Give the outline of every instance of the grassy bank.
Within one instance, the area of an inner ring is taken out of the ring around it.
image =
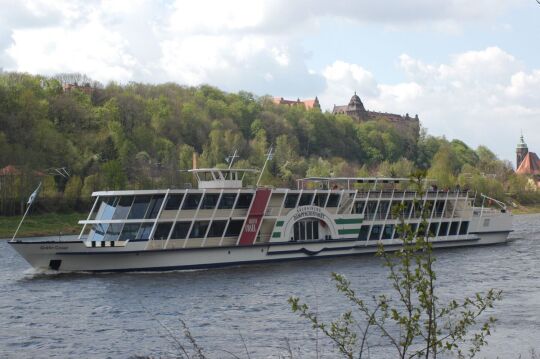
[[[535,214],[540,213],[540,204],[536,204],[534,205],[523,206],[519,206],[516,208],[510,208],[513,214]]]
[[[76,212],[72,213],[60,213],[32,214],[28,215],[23,224],[17,236],[18,237],[43,236],[49,236],[61,234],[75,234],[79,233],[81,226],[77,224],[80,219],[86,218],[87,213],[81,213]],[[11,238],[22,216],[14,216],[6,217],[0,216],[0,238]]]

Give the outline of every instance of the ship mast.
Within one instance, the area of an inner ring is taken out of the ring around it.
[[[268,161],[273,159],[273,148],[271,145],[266,155],[266,159],[263,166],[256,184],[257,187],[263,175]]]
[[[235,159],[235,158],[239,158],[238,154],[237,156],[237,149],[235,149],[233,155],[225,158],[226,162],[229,163],[228,169],[232,169],[231,168]]]

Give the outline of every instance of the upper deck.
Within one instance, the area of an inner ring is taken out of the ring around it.
[[[255,169],[244,169],[230,168],[226,169],[212,168],[202,168],[189,170],[187,171],[193,174],[197,181],[199,189],[236,189],[244,187],[243,182],[246,175],[250,173],[258,173],[259,171]]]
[[[485,215],[484,209],[476,212],[473,205],[476,195],[467,191],[455,190],[440,190],[424,180],[424,190],[417,192],[412,182],[408,178],[346,177],[311,177],[298,180],[296,189],[244,186],[244,175],[258,171],[241,169],[197,169],[191,170],[198,182],[198,188],[150,190],[103,191],[93,193],[96,201],[87,219],[78,223],[91,226],[86,233],[91,241],[149,241],[148,246],[160,245],[164,247],[181,248],[208,246],[239,245],[294,240],[306,240],[339,238],[364,240],[393,238],[400,214],[412,226],[418,226],[423,214],[429,218],[430,231],[440,236],[466,235],[471,218]],[[402,213],[398,214],[392,209],[398,204],[403,206]]]
[[[369,189],[384,188],[389,189],[394,188],[401,184],[407,186],[412,181],[408,178],[371,177],[308,177],[297,180],[297,188],[300,189],[309,188],[332,189],[336,189],[341,188],[349,190],[358,189],[359,187],[363,189]],[[426,184],[428,181],[424,181]]]

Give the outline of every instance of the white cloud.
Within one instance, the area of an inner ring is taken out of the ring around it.
[[[378,83],[374,75],[360,63],[354,64],[332,59],[323,71],[307,68],[310,55],[303,50],[302,40],[319,32],[319,21],[329,18],[363,24],[374,23],[398,30],[412,27],[432,31],[459,32],[464,25],[493,20],[511,6],[517,6],[525,0],[481,0],[472,2],[464,0],[433,1],[429,0],[398,1],[300,0],[291,2],[283,0],[261,0],[201,1],[177,0],[158,2],[150,0],[80,0],[64,1],[27,0],[16,2],[0,0],[3,10],[0,14],[0,68],[46,74],[58,72],[82,72],[98,80],[159,82],[170,81],[193,85],[207,83],[232,91],[242,90],[294,98],[319,95],[324,107],[346,103],[356,89],[368,109],[414,114],[418,112],[425,125],[434,133],[463,138],[474,144],[485,143],[510,159],[514,140],[510,132],[517,127],[534,129],[534,122],[539,116],[540,70],[530,71],[515,57],[497,47],[463,53],[442,64],[428,63],[405,54],[399,56],[399,68],[407,78],[402,83]]]
[[[439,3],[426,0],[414,0],[408,1],[388,0],[375,3],[366,0],[353,2],[346,0],[327,1],[245,0],[217,1],[213,0],[158,2],[147,0],[106,0],[86,1],[82,0],[62,1],[28,0],[6,4],[7,0],[0,0],[0,4],[5,10],[0,15],[0,66],[10,70],[50,73],[56,71],[79,71],[105,82],[109,80],[166,81],[185,81],[191,84],[206,81],[221,86],[208,75],[226,69],[235,72],[251,71],[254,77],[253,89],[261,87],[255,82],[262,80],[270,74],[276,85],[284,68],[295,69],[294,77],[303,76],[312,86],[311,75],[304,64],[308,55],[302,51],[299,39],[316,28],[319,19],[331,17],[366,23],[375,22],[391,24],[457,22],[494,17],[510,5],[506,0],[468,2],[464,0],[451,0]],[[254,66],[260,69],[254,74]],[[311,90],[316,93],[321,87]]]
[[[504,158],[513,160],[516,141],[522,128],[531,145],[536,143],[540,152],[540,134],[537,130],[540,117],[540,70],[526,71],[521,63],[512,55],[496,47],[490,47],[480,51],[472,51],[458,54],[447,64],[426,64],[405,54],[400,56],[400,67],[408,78],[408,82],[393,84],[377,84],[378,91],[358,92],[367,108],[375,110],[399,113],[419,114],[422,123],[432,134],[461,139],[473,146],[483,144],[493,149]],[[339,104],[344,104],[362,81],[352,81],[352,72],[344,71],[340,72],[335,69],[357,68],[357,65],[340,62],[327,67],[323,73],[327,82],[327,88],[324,99],[341,97]],[[331,108],[330,102],[324,102],[323,106]],[[342,84],[339,89],[336,84]],[[374,81],[372,75],[370,81]]]
[[[103,81],[130,79],[132,74],[131,69],[138,65],[136,60],[125,50],[127,45],[120,35],[110,32],[97,23],[89,23],[82,26],[76,34],[62,28],[55,27],[37,30],[20,30],[14,32],[14,39],[19,45],[9,49],[8,54],[17,59],[18,69],[32,73],[49,74],[64,72],[86,72],[91,74],[95,79]],[[39,55],[39,61],[35,60]]]
[[[373,74],[356,64],[350,64],[343,61],[336,61],[323,70],[322,74],[326,80],[326,89],[319,97],[323,107],[332,108],[332,105],[341,105],[346,104],[354,91],[365,96],[373,97],[378,95],[379,91],[375,80]]]

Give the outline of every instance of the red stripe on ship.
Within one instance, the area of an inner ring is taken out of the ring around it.
[[[256,189],[255,197],[249,211],[243,231],[240,238],[239,245],[245,245],[243,246],[251,245],[255,242],[256,236],[262,223],[262,219],[264,215],[271,193],[271,189]]]

